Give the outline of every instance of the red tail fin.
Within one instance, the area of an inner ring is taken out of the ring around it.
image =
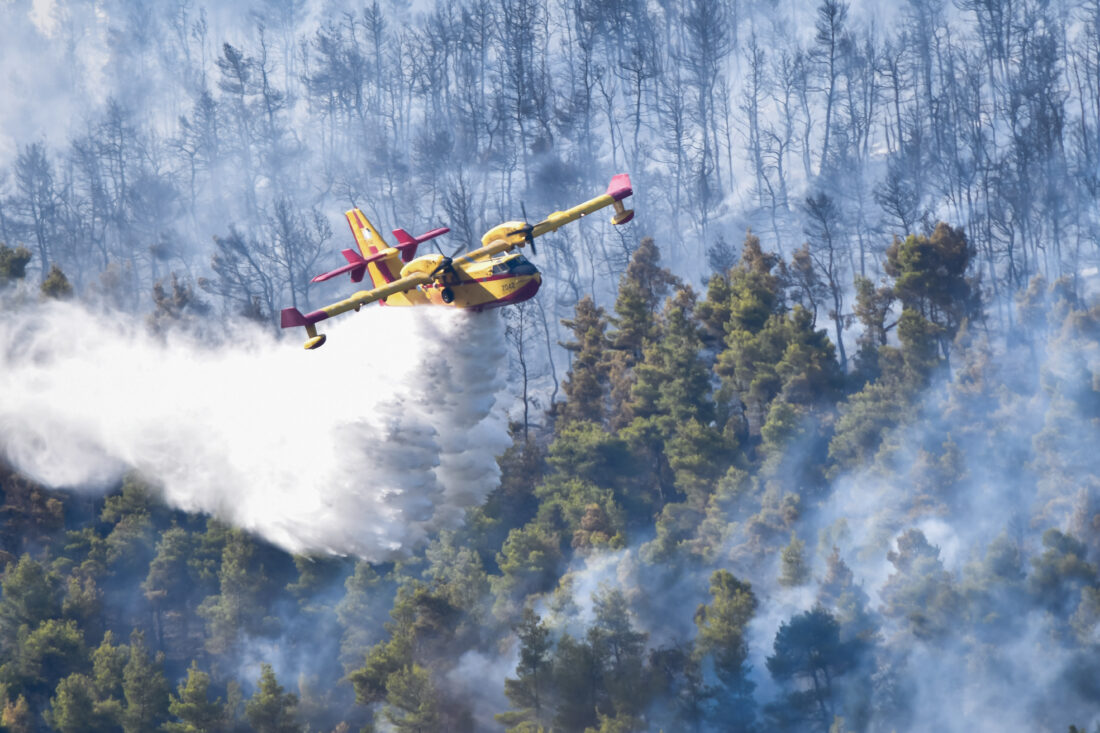
[[[401,258],[404,263],[408,263],[415,258],[417,248],[420,242],[407,233],[404,229],[399,228],[391,231],[399,243],[395,246],[401,253]]]
[[[431,231],[424,234],[419,237],[414,237],[410,235],[404,230],[399,228],[391,231],[399,243],[395,248],[401,251],[401,258],[404,263],[408,263],[415,258],[417,246],[421,243],[433,238],[449,232],[449,228],[443,227]]]
[[[353,266],[350,271],[350,280],[357,283],[363,280],[366,270],[366,261],[355,251],[351,249],[343,249],[342,253],[349,264]]]

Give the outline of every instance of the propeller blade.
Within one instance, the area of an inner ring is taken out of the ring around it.
[[[436,275],[443,271],[450,269],[452,266],[452,258],[448,257],[445,254],[439,265],[436,266],[429,275],[429,277],[434,279]]]
[[[526,243],[531,246],[531,252],[533,256],[537,256],[537,252],[535,246],[533,234],[533,226],[529,223],[525,208],[524,202],[521,199],[521,209],[525,224],[524,230]]]

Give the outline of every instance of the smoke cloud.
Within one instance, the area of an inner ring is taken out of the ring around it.
[[[456,525],[465,507],[480,502],[499,480],[495,457],[509,444],[504,418],[493,410],[507,361],[499,316],[377,307],[332,323],[325,348],[306,353],[297,339],[277,340],[257,328],[236,325],[222,346],[212,347],[180,333],[157,339],[123,316],[96,314],[77,305],[50,303],[23,310],[0,324],[0,449],[18,470],[48,486],[93,489],[109,487],[132,467],[161,488],[168,503],[182,510],[206,512],[260,535],[289,551],[353,554],[369,560],[385,559],[417,546],[432,529]]]

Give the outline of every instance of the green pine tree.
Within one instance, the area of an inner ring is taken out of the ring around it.
[[[125,733],[143,733],[157,729],[168,718],[170,689],[163,672],[163,653],[158,653],[155,659],[150,658],[142,632],[136,630],[131,633],[129,649],[130,657],[123,671],[123,688],[125,705],[122,722]]]
[[[781,554],[781,569],[778,581],[783,587],[796,587],[804,585],[810,580],[810,567],[805,558],[805,543],[792,533],[790,542]]]
[[[142,586],[146,598],[153,608],[158,646],[172,648],[183,653],[190,640],[190,622],[195,608],[195,593],[198,581],[193,572],[190,562],[193,555],[195,542],[187,531],[177,526],[172,526],[161,534],[156,546],[156,553],[148,567],[148,572]],[[173,620],[179,627],[166,630],[167,619]],[[166,644],[166,638],[178,641],[175,645]]]
[[[388,677],[386,687],[386,704],[383,710],[384,718],[400,733],[428,733],[439,729],[440,723],[439,701],[427,670],[414,663],[400,668]]]
[[[55,687],[59,680],[71,674],[87,670],[89,659],[83,633],[73,620],[48,619],[32,631],[27,627],[21,627],[14,662],[18,680],[31,699],[44,699]],[[9,665],[2,664],[0,671]]]
[[[549,638],[550,632],[539,616],[529,607],[525,607],[521,621],[515,630],[520,643],[520,659],[515,669],[516,677],[505,679],[505,695],[517,711],[495,715],[498,721],[516,730],[521,723],[531,726],[543,726],[548,724],[550,675],[550,654],[553,645]]]
[[[609,712],[631,716],[641,714],[644,710],[646,702],[638,697],[637,691],[642,688],[644,677],[644,653],[647,634],[636,631],[631,621],[627,599],[620,589],[605,589],[593,595],[595,618],[587,633],[588,642],[601,669],[601,678],[609,701]]]
[[[73,288],[68,279],[57,264],[53,264],[50,269],[40,288],[43,297],[61,300],[70,299],[73,294]]]
[[[905,240],[895,239],[886,252],[885,271],[895,280],[892,290],[902,302],[903,308],[914,311],[933,325],[939,350],[946,359],[951,343],[962,323],[980,313],[980,294],[966,277],[974,252],[966,238],[964,230],[939,221],[930,236],[909,235]]]
[[[177,693],[170,695],[169,714],[179,721],[168,723],[164,728],[167,733],[214,733],[223,727],[226,716],[226,710],[220,697],[211,702],[209,698],[210,676],[198,669],[196,662],[192,661],[186,680],[179,684]]]
[[[964,605],[954,578],[944,567],[939,555],[939,549],[931,545],[920,530],[909,529],[897,538],[898,549],[889,551],[886,557],[896,570],[888,578],[880,593],[883,603],[882,612],[884,616],[898,618],[915,637],[926,639],[934,639],[942,637],[957,626]]]
[[[715,570],[711,577],[710,586],[711,603],[699,605],[695,615],[695,623],[698,630],[695,645],[696,658],[707,661],[721,685],[715,692],[718,705],[714,715],[726,725],[739,728],[750,727],[755,717],[751,695],[754,684],[747,677],[746,661],[748,656],[748,645],[745,637],[748,624],[755,613],[758,604],[750,584],[739,580],[726,570]]]
[[[797,731],[811,727],[827,730],[841,710],[838,690],[842,677],[857,667],[864,647],[859,639],[843,641],[840,636],[840,627],[835,618],[827,611],[819,607],[800,614],[781,624],[774,641],[774,654],[765,660],[772,678],[781,683],[801,682],[780,702],[768,707],[769,715],[782,726]]]
[[[590,296],[586,296],[576,303],[574,319],[561,321],[573,334],[573,340],[562,345],[573,354],[571,368],[562,386],[567,399],[557,407],[557,415],[562,425],[577,421],[588,421],[601,424],[606,416],[607,371],[606,352],[608,344],[605,332],[607,324],[603,309],[596,307]]]
[[[128,646],[114,644],[114,634],[109,629],[105,634],[99,646],[92,652],[93,680],[97,699],[102,700],[113,699],[121,701],[124,696],[123,684],[124,676],[124,671],[130,658],[130,651]]]
[[[646,342],[653,341],[656,335],[655,320],[657,310],[669,291],[678,281],[670,272],[660,266],[660,251],[651,237],[644,237],[634,252],[628,265],[619,280],[614,322],[616,330],[612,338],[614,348],[628,354],[630,363],[636,363],[641,360]]]
[[[340,648],[340,659],[344,666],[345,671],[349,671],[361,662],[368,649],[376,642],[381,622],[377,617],[385,612],[384,608],[380,611],[375,611],[372,599],[380,589],[381,579],[369,563],[361,561],[356,563],[353,573],[345,580],[345,595],[335,608],[339,624],[343,630]]]
[[[285,692],[283,687],[278,683],[271,665],[263,663],[257,691],[248,701],[245,707],[245,714],[249,723],[257,733],[297,733],[303,729],[297,720],[296,710],[298,701],[297,695]]]
[[[206,598],[198,609],[198,614],[206,620],[207,628],[206,649],[213,654],[223,654],[234,648],[243,634],[259,632],[263,627],[265,613],[260,598],[260,592],[264,579],[262,568],[253,567],[254,542],[241,530],[230,530],[227,535],[218,576],[220,594]]]
[[[91,679],[82,674],[72,674],[59,682],[44,717],[49,725],[61,733],[89,733],[108,730],[106,722],[96,715],[96,693]]]
[[[0,658],[13,659],[13,650],[20,626],[35,628],[45,620],[58,617],[62,611],[57,585],[57,578],[46,570],[42,565],[31,558],[29,554],[23,554],[17,563],[9,564],[0,583],[0,653]]]
[[[858,638],[868,641],[877,633],[879,625],[869,608],[869,596],[856,582],[852,571],[840,556],[839,550],[835,545],[826,561],[826,572],[819,588],[818,603],[831,611],[840,625],[842,638]]]
[[[25,268],[32,258],[30,250],[23,246],[9,247],[0,242],[0,288],[14,281],[23,279],[25,275]]]

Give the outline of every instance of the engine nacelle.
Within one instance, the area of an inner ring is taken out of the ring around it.
[[[413,274],[430,274],[436,270],[443,262],[444,256],[440,254],[424,255],[403,266],[400,273],[400,277],[403,278]]]

